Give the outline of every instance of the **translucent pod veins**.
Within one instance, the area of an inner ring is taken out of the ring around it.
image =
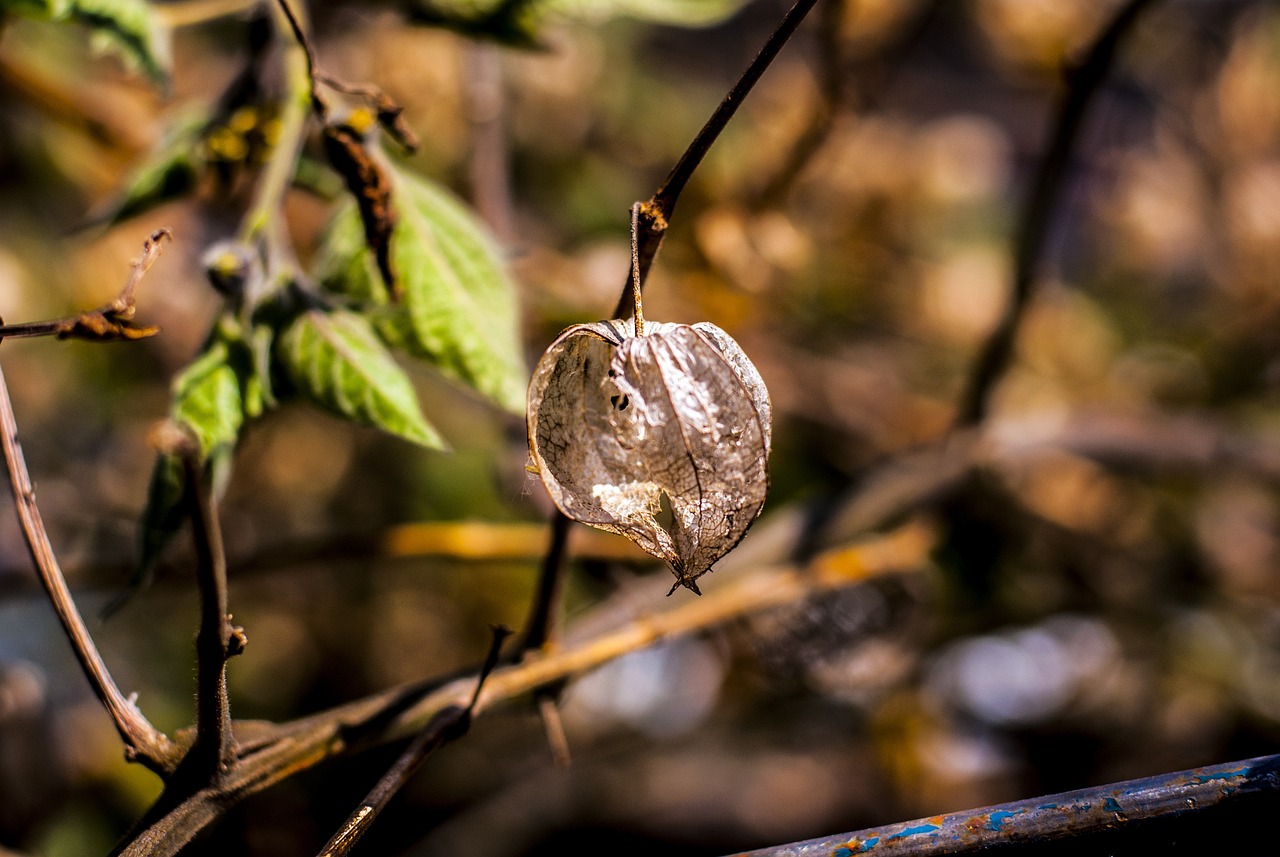
[[[738,543],[762,509],[768,486],[767,462],[771,441],[771,403],[762,378],[735,340],[710,322],[686,325],[647,321],[640,337],[630,319],[577,325],[564,331],[549,347],[534,370],[528,393],[528,437],[533,462],[554,502],[570,518],[630,538],[647,552],[669,563],[679,584],[699,593],[696,580]]]

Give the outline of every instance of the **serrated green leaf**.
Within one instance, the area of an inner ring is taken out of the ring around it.
[[[127,62],[140,69],[155,82],[162,84],[167,80],[169,64],[168,47],[147,0],[0,0],[0,11],[11,11],[38,19],[57,22],[73,21],[89,27],[104,45],[122,55]]]
[[[493,239],[461,202],[434,184],[405,172],[392,173],[397,223],[392,239],[391,252],[403,297],[399,304],[389,305],[386,288],[373,265],[355,206],[345,206],[336,216],[327,234],[319,267],[321,280],[330,288],[381,307],[370,313],[377,331],[389,345],[431,362],[446,374],[474,388],[512,412],[522,415],[528,376],[521,355],[514,290]]]
[[[216,448],[234,446],[245,418],[241,373],[232,364],[232,344],[224,339],[215,339],[203,353],[175,380],[172,418],[192,431],[198,442],[202,457],[207,458]]]
[[[328,312],[317,309],[304,312],[276,339],[276,354],[286,374],[297,389],[328,410],[354,421],[376,427],[428,448],[443,449],[444,441],[422,415],[410,380],[385,348],[366,319],[352,312],[341,310]]]

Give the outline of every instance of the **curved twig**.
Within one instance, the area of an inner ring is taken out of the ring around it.
[[[991,392],[1011,360],[1017,330],[1034,291],[1050,223],[1059,201],[1069,169],[1069,163],[1089,106],[1109,73],[1119,49],[1142,15],[1152,4],[1152,0],[1127,0],[1103,30],[1082,61],[1067,74],[1068,89],[1057,113],[1049,147],[1039,164],[1025,203],[1014,245],[1014,277],[1011,297],[1004,313],[976,360],[959,405],[956,423],[960,426],[971,426],[981,422],[987,413]]]
[[[96,695],[109,713],[126,748],[126,755],[163,776],[171,775],[181,756],[168,737],[151,725],[135,704],[120,691],[101,657],[73,600],[54,552],[35,499],[35,492],[17,436],[17,425],[4,376],[0,370],[0,441],[23,535],[42,584],[78,660]]]
[[[465,707],[448,706],[433,716],[426,726],[379,781],[341,828],[320,851],[320,857],[344,857],[366,832],[374,820],[431,754],[444,745],[460,738],[469,731],[476,703],[487,678],[497,663],[503,642],[511,632],[506,627],[494,627],[490,650],[476,680],[475,688],[470,701]]]
[[[633,308],[631,297],[633,280],[642,288],[649,270],[661,244],[681,193],[709,150],[748,94],[818,0],[797,0],[748,67],[686,149],[655,193],[648,201],[636,203],[633,213],[636,258],[613,318],[628,318]]]
[[[671,609],[621,622],[610,621],[608,631],[580,639],[568,632],[563,649],[529,653],[525,660],[493,671],[474,704],[476,713],[592,669],[621,656],[673,638],[692,634],[771,607],[794,603],[813,594],[852,586],[879,576],[914,571],[926,564],[934,535],[921,524],[909,524],[891,534],[822,554],[806,567],[762,567],[730,580],[717,581],[702,598],[677,603]],[[281,725],[233,723],[240,750],[236,766],[220,781],[205,787],[177,805],[149,817],[137,834],[114,853],[124,857],[171,857],[230,806],[324,760],[416,734],[445,709],[466,707],[477,685],[475,673],[437,686],[403,686],[299,720]],[[581,627],[593,626],[593,613],[579,622]]]

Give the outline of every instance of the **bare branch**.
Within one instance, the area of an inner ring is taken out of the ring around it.
[[[0,339],[46,336],[54,336],[60,339],[73,338],[96,341],[134,340],[152,336],[159,332],[158,327],[136,327],[131,323],[135,313],[135,294],[137,286],[160,254],[163,239],[172,239],[172,232],[167,227],[154,232],[145,242],[142,254],[132,263],[130,276],[119,295],[109,303],[97,309],[60,319],[0,326]]]
[[[519,650],[524,651],[540,649],[554,637],[556,625],[556,611],[559,605],[565,572],[568,543],[572,520],[556,509],[551,516],[550,527],[550,539],[543,560],[538,579],[538,588],[525,629]]]
[[[874,55],[851,66],[843,55],[840,39],[848,4],[842,0],[829,0],[821,10],[822,17],[817,28],[818,46],[817,68],[820,102],[776,170],[747,195],[746,203],[749,208],[776,205],[829,138],[840,110],[854,101],[860,112],[867,112],[888,88],[901,60],[921,41],[943,0],[929,0],[916,8],[913,20],[899,30],[899,34],[880,45]]]
[[[305,53],[306,59],[310,101],[314,114],[323,122],[328,123],[329,111],[328,103],[320,93],[319,86],[323,85],[342,93],[362,97],[373,111],[377,122],[411,154],[420,146],[420,140],[404,121],[402,115],[404,109],[381,89],[374,84],[349,84],[328,75],[319,70],[314,49],[299,19],[286,0],[276,0],[297,43]]]
[[[17,436],[17,427],[6,383],[0,371],[0,441],[23,535],[43,586],[78,660],[96,695],[108,711],[126,747],[126,756],[163,775],[168,775],[176,768],[179,754],[166,735],[154,728],[129,698],[122,694],[103,661],[72,598],[57,560],[35,500],[35,493]]]
[[[396,140],[407,153],[414,154],[421,145],[420,139],[403,119],[403,107],[396,102],[384,91],[374,84],[353,84],[341,81],[323,73],[316,72],[315,80],[336,91],[362,98],[373,112],[374,116],[380,127]]]
[[[1040,162],[1026,200],[1014,246],[1014,278],[1012,295],[1003,315],[978,357],[959,405],[957,425],[974,426],[986,416],[991,392],[1010,361],[1018,328],[1035,286],[1050,224],[1069,171],[1069,165],[1086,113],[1112,66],[1119,49],[1142,15],[1152,4],[1152,0],[1128,0],[1104,29],[1085,57],[1068,75],[1068,89],[1055,118],[1050,145]]]
[[[563,648],[550,652],[530,652],[525,661],[496,669],[472,703],[478,676],[463,677],[439,686],[414,685],[397,688],[280,726],[233,723],[236,735],[253,726],[255,739],[240,738],[238,763],[219,783],[208,785],[174,807],[150,817],[131,841],[116,850],[121,857],[167,857],[174,854],[230,806],[324,760],[416,734],[445,710],[473,705],[475,713],[594,668],[623,655],[822,592],[848,587],[877,577],[921,569],[934,543],[929,528],[914,522],[890,534],[822,554],[805,567],[761,567],[733,579],[721,578],[702,598],[681,602],[672,609],[622,622],[610,622],[608,631],[577,640],[571,631]],[[580,622],[590,628],[594,613]]]
[[[467,106],[471,140],[468,173],[472,200],[476,209],[501,241],[508,241],[513,237],[514,220],[506,135],[506,112],[502,58],[496,46],[480,43],[467,46],[466,61]]]
[[[834,124],[834,120],[846,97],[845,77],[840,48],[841,32],[846,14],[846,3],[841,0],[827,0],[820,11],[821,17],[818,28],[818,69],[821,100],[801,134],[797,137],[778,170],[760,188],[753,200],[757,205],[773,201],[780,197],[826,140]]]
[[[660,246],[681,193],[706,154],[756,83],[818,0],[797,0],[751,63],[692,141],[653,196],[646,202],[637,203],[632,213],[635,223],[636,261],[613,318],[628,318],[633,308],[631,294],[633,281],[638,281],[642,287]]]
[[[343,857],[367,831],[377,816],[433,752],[448,743],[460,738],[469,731],[476,702],[487,678],[498,662],[502,644],[511,631],[503,626],[493,628],[493,637],[488,654],[477,678],[471,701],[464,707],[451,705],[436,713],[396,762],[383,776],[341,828],[321,850],[320,857]]]
[[[294,12],[287,0],[277,0],[278,6],[282,12],[297,43],[305,53],[309,88],[310,101],[313,112],[323,121],[327,120],[328,108],[327,103],[318,91],[319,77],[317,73],[315,55],[314,51],[299,19]]]
[[[195,441],[184,433],[181,455],[188,491],[193,539],[197,557],[196,574],[201,606],[201,619],[196,641],[197,670],[196,717],[196,736],[185,767],[198,770],[200,776],[215,781],[234,760],[234,747],[231,739],[229,704],[226,685],[226,662],[244,649],[245,639],[242,630],[232,625],[228,607],[226,558],[216,503],[203,477],[204,470]]]

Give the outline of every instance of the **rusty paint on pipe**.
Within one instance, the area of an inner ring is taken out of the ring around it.
[[[854,857],[858,855],[893,857],[970,853],[999,844],[1041,842],[1124,827],[1136,822],[1194,813],[1242,798],[1280,791],[1280,754],[1194,769],[927,818],[742,853],[736,857]]]

